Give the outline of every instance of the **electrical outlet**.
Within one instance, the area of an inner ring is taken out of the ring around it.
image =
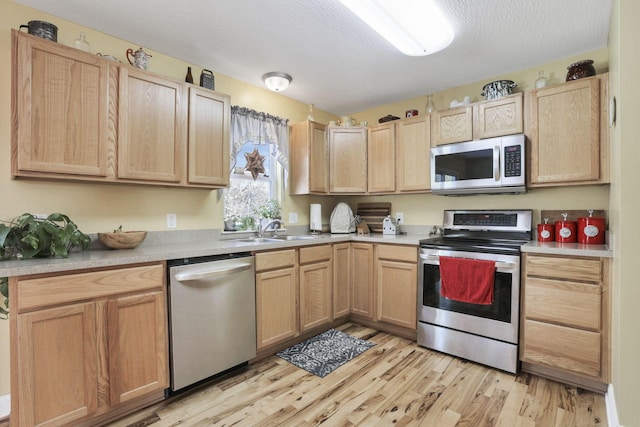
[[[166,218],[167,224],[167,228],[172,229],[177,227],[177,215],[175,214],[167,214]]]
[[[294,224],[298,222],[298,216],[297,212],[290,212],[289,215],[289,221],[287,221],[291,224]]]
[[[46,214],[34,214],[34,217],[38,219],[45,219],[49,216]]]
[[[396,215],[396,223],[400,224],[400,223],[404,224],[404,216],[403,212],[397,212]]]

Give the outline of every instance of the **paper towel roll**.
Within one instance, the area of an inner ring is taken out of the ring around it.
[[[322,229],[321,204],[310,204],[310,231],[321,231]]]

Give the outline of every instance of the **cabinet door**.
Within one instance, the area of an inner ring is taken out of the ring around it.
[[[329,189],[329,150],[326,129],[326,125],[311,121],[305,121],[291,125],[290,152],[290,170],[291,184],[290,188],[291,194],[328,193]]]
[[[164,292],[158,291],[113,299],[109,301],[107,322],[109,350],[109,366],[111,393],[111,404],[116,405],[136,398],[157,390],[161,390],[168,387],[168,359]]]
[[[298,335],[297,320],[297,268],[293,267],[284,269],[259,273],[256,276],[257,348],[260,349]]]
[[[334,319],[344,316],[346,316],[350,313],[351,307],[351,254],[350,243],[340,243],[333,246],[333,315]]]
[[[391,260],[382,258],[394,258],[416,260],[416,248],[402,247],[397,247],[390,245],[378,245],[376,267],[377,299],[377,320],[383,321],[414,330],[416,329],[417,279],[417,263]]]
[[[300,265],[299,269],[300,279],[299,287],[300,295],[300,331],[302,332],[327,323],[331,322],[332,318],[332,269],[331,260],[305,265]]]
[[[327,193],[329,190],[329,150],[326,132],[326,125],[310,121],[309,126],[310,149],[309,164],[309,191],[313,193]]]
[[[352,273],[351,277],[352,291],[352,306],[351,310],[352,314],[361,316],[374,320],[375,302],[373,272],[374,266],[373,245],[364,243],[351,243]]]
[[[367,129],[363,127],[337,127],[329,129],[330,159],[330,193],[365,193],[367,189]]]
[[[97,394],[96,311],[94,303],[83,303],[48,309],[17,315],[17,326],[20,339],[14,342],[18,345],[16,358],[17,374],[13,378],[19,381],[19,387],[12,387],[13,393],[17,388],[18,392],[12,400],[12,425],[14,414],[16,418],[15,424],[20,426],[53,425],[66,425],[97,412]]]
[[[486,101],[477,104],[478,115],[477,138],[481,139],[521,133],[523,132],[523,95],[521,93],[503,97],[496,100]]]
[[[368,172],[368,193],[374,193],[395,192],[395,125],[392,121],[369,129],[367,142],[368,162],[367,168]]]
[[[396,123],[396,191],[401,192],[424,191],[430,189],[430,156],[431,140],[430,136],[431,130],[430,121],[430,116],[418,116],[408,119],[404,119]]]
[[[529,134],[531,141],[531,155],[530,162],[531,185],[581,183],[598,182],[601,176],[600,151],[600,81],[598,76],[532,91],[527,94],[530,107],[530,125]]]
[[[188,183],[193,184],[202,184],[215,187],[224,187],[229,185],[230,113],[230,100],[229,96],[193,86],[189,86],[189,117],[188,140]]]
[[[86,54],[66,46],[14,31],[13,35],[16,52],[13,77],[15,119],[13,137],[14,151],[17,164],[13,164],[13,175],[21,175],[21,171],[68,174],[102,177],[107,176],[107,135],[109,95],[109,73],[108,62],[95,55]]]
[[[458,107],[440,111],[433,112],[433,143],[435,146],[440,145],[473,140],[473,122],[472,105],[465,107]]]
[[[124,66],[120,68],[119,91],[118,156],[118,178],[174,183],[183,181],[185,169],[186,125],[186,116],[187,104],[183,93],[184,89],[183,84],[154,76],[147,72]]]

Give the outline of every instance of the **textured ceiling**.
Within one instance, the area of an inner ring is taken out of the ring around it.
[[[98,1],[76,0],[17,0],[18,2],[134,43],[258,86],[262,86],[261,75],[270,71],[282,71],[293,75],[293,84],[282,94],[338,115],[355,112],[396,101],[426,94],[555,61],[604,47],[607,43],[612,0],[436,0],[453,23],[455,34],[454,42],[444,51],[425,57],[404,56],[345,8],[338,0],[118,0]]]

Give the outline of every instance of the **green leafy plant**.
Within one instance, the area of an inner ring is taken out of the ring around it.
[[[3,304],[6,308],[0,307],[0,319],[8,319],[8,311],[7,309],[9,305],[8,290],[8,277],[0,277],[0,293],[4,298]]]
[[[271,199],[262,205],[257,208],[257,214],[262,218],[272,219],[281,218],[281,207],[279,203],[275,199]]]
[[[68,257],[70,251],[77,246],[83,250],[87,248],[91,242],[91,238],[80,231],[76,225],[66,215],[59,213],[54,213],[45,218],[40,218],[28,213],[24,213],[9,222],[0,222],[0,260],[13,259],[19,259],[40,258],[53,256]],[[8,281],[6,277],[0,279],[0,293],[5,297],[4,304],[8,309]],[[0,318],[6,318],[7,313],[5,309],[0,308]]]

